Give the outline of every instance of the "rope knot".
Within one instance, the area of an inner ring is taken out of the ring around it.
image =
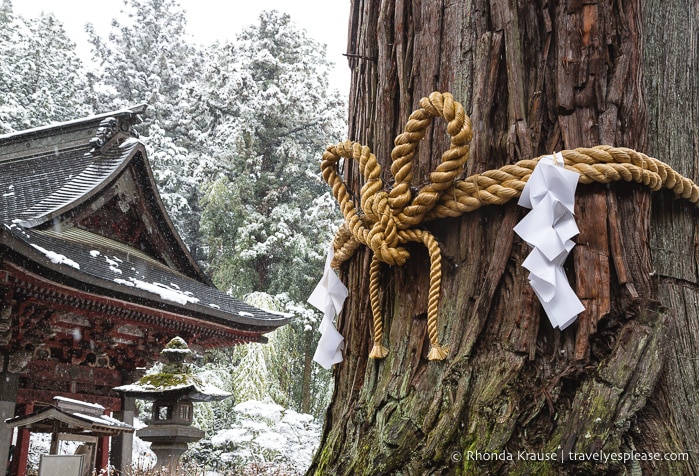
[[[366,198],[364,202],[365,207],[364,211],[367,218],[371,224],[367,237],[367,245],[381,261],[391,265],[403,265],[410,255],[405,249],[399,246],[398,224],[396,222],[395,216],[390,206],[388,198],[388,193],[381,191]]]
[[[413,229],[437,204],[444,191],[451,187],[467,161],[469,153],[468,145],[472,137],[471,124],[462,106],[448,93],[435,92],[420,101],[420,107],[411,114],[403,133],[396,137],[391,156],[391,171],[395,182],[390,191],[385,192],[380,165],[368,147],[348,141],[329,147],[324,154],[321,166],[323,177],[333,189],[333,193],[340,205],[345,221],[334,240],[335,256],[332,265],[336,267],[351,256],[361,243],[373,251],[370,291],[375,328],[375,345],[370,357],[383,358],[388,351],[381,345],[382,329],[378,292],[379,262],[400,266],[409,259],[409,253],[403,245],[408,242],[420,242],[430,249],[430,293],[428,309],[429,333],[432,348],[429,359],[444,359],[447,351],[437,341],[437,307],[441,282],[441,257],[435,239],[427,232]],[[441,163],[430,175],[430,183],[419,190],[414,196],[410,189],[413,179],[412,164],[418,145],[435,117],[443,117],[447,122],[447,131],[451,138],[450,148],[442,156]],[[338,171],[338,164],[341,158],[359,161],[359,170],[364,179],[360,194],[360,215]]]

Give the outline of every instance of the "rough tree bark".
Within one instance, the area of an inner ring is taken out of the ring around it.
[[[381,283],[385,341],[392,350],[383,361],[368,360],[372,329],[368,290],[370,252],[363,248],[343,266],[341,274],[350,292],[337,326],[346,339],[345,360],[336,367],[336,384],[320,447],[308,474],[639,474],[699,474],[699,330],[699,289],[697,275],[697,211],[663,192],[653,196],[640,185],[617,184],[580,186],[576,198],[576,219],[581,231],[566,270],[586,310],[566,332],[554,331],[530,288],[522,262],[530,250],[511,230],[525,213],[514,203],[487,207],[455,219],[442,219],[424,224],[442,244],[443,268],[439,334],[451,350],[445,362],[427,361],[426,313],[429,263],[423,248],[411,248],[411,258],[402,268],[383,266]],[[474,134],[467,176],[557,150],[606,144],[633,148],[663,160],[696,182],[699,136],[692,122],[699,118],[698,81],[691,68],[697,61],[699,3],[654,0],[546,1],[478,0],[468,1],[353,0],[348,48],[352,77],[349,138],[370,146],[384,167],[384,180],[389,183],[390,149],[418,100],[434,90],[450,91],[472,117]],[[449,143],[443,123],[435,122],[415,158],[414,186],[422,185]],[[572,461],[569,453],[599,453],[688,452],[686,461]],[[347,184],[357,194],[361,183],[356,163],[349,162],[345,171]],[[512,456],[512,461],[473,459],[468,451]],[[557,461],[528,461],[520,451],[539,455],[556,452]]]

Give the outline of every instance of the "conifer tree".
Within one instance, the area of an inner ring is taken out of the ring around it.
[[[92,112],[87,105],[89,94],[82,64],[76,54],[75,45],[68,37],[61,23],[51,14],[42,14],[36,18],[26,18],[14,14],[11,2],[5,0],[0,7],[0,132],[11,132],[83,116]]]
[[[198,51],[191,37],[187,34],[185,12],[176,0],[126,0],[120,18],[112,20],[112,30],[107,40],[98,36],[91,25],[87,29],[96,62],[101,68],[97,80],[102,87],[100,101],[111,108],[146,102],[151,107],[141,128],[145,135],[151,123],[158,123],[168,134],[173,135],[184,121],[181,102],[188,84],[198,69],[199,61]]]
[[[234,44],[216,45],[209,53],[196,116],[200,118],[204,141],[210,146],[214,157],[203,199],[202,227],[209,247],[209,257],[216,280],[240,295],[261,290],[274,294],[286,291],[293,300],[302,301],[311,291],[322,263],[337,213],[319,176],[319,158],[328,142],[341,136],[344,110],[338,94],[329,93],[327,80],[328,64],[323,55],[323,48],[294,26],[288,15],[267,11],[261,15],[258,24],[245,30]]]
[[[329,65],[324,56],[324,48],[295,26],[289,16],[274,11],[262,13],[257,24],[245,29],[233,44],[215,45],[209,50],[194,112],[204,145],[211,147],[212,161],[207,169],[202,204],[202,228],[214,282],[240,297],[260,291],[276,296],[285,311],[298,317],[276,336],[277,352],[269,357],[278,361],[269,367],[285,390],[291,405],[302,412],[320,411],[327,394],[325,390],[330,376],[313,367],[312,358],[316,341],[314,312],[303,305],[321,274],[329,240],[337,223],[338,211],[319,174],[319,160],[326,145],[342,135],[344,108],[338,93],[329,91],[327,76]]]

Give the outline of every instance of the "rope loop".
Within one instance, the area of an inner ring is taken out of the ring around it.
[[[466,116],[463,106],[448,93],[435,92],[420,101],[420,108],[411,114],[403,133],[396,137],[392,154],[391,172],[394,179],[393,187],[386,193],[380,164],[368,147],[355,142],[346,141],[327,148],[323,156],[321,167],[323,178],[329,184],[345,218],[346,227],[352,232],[352,239],[370,248],[379,260],[388,264],[402,266],[409,257],[408,251],[399,245],[398,232],[419,224],[423,218],[437,203],[442,192],[451,186],[467,161],[469,152],[468,145],[472,138],[470,119]],[[413,160],[420,142],[435,117],[443,117],[447,122],[447,131],[451,138],[450,149],[443,154],[441,163],[430,176],[430,183],[421,189],[414,199],[411,195],[410,187],[413,177],[412,172]],[[359,170],[364,179],[360,194],[360,205],[364,220],[359,219],[360,213],[356,208],[338,171],[338,166],[341,159],[355,160],[359,162]],[[338,246],[340,255],[336,255],[336,262],[340,262],[347,256],[342,248],[350,236],[342,234],[344,241]],[[348,244],[347,251],[353,253],[357,246]]]

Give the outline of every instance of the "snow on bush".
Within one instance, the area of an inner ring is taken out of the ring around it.
[[[271,465],[292,474],[303,474],[310,465],[313,454],[319,443],[321,426],[311,415],[298,413],[293,410],[285,408],[269,400],[263,401],[251,401],[239,403],[234,408],[235,420],[232,428],[218,431],[210,440],[213,450],[224,464],[217,469],[231,470],[235,468],[242,470],[256,464]]]
[[[154,467],[157,459],[154,453],[150,448],[151,443],[143,440],[134,433],[133,435],[132,456],[132,467],[135,469],[149,469]],[[139,418],[135,418],[133,425],[136,430],[141,429],[147,425]]]

